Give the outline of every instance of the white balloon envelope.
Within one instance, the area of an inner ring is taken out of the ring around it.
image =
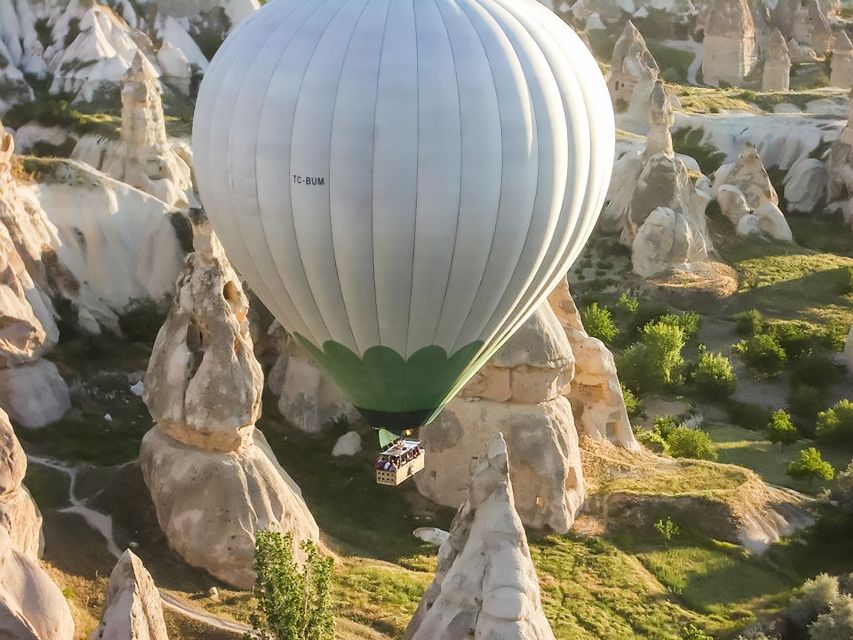
[[[273,0],[238,27],[215,55],[201,86],[193,128],[195,167],[202,203],[231,260],[265,304],[308,349],[373,425],[396,429],[419,426],[428,422],[535,309],[577,258],[598,217],[610,178],[615,136],[612,106],[597,63],[574,31],[535,0]]]

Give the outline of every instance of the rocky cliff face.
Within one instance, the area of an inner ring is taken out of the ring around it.
[[[35,559],[39,557],[43,548],[42,517],[34,501],[22,483],[26,472],[27,464],[26,455],[15,435],[6,413],[0,408],[0,529],[5,529],[8,534],[11,547],[23,554]]]
[[[168,638],[159,592],[152,578],[139,558],[131,550],[126,550],[116,564],[110,576],[104,606],[104,612],[98,627],[90,636],[90,640],[167,640]]]
[[[206,220],[197,213],[195,229],[195,253],[188,258],[171,311],[157,337],[145,379],[144,399],[157,425],[144,437],[139,455],[142,471],[156,509],[158,520],[171,545],[186,561],[239,588],[251,588],[255,578],[252,570],[255,532],[270,528],[291,532],[296,543],[306,539],[319,540],[319,531],[295,484],[277,462],[262,434],[253,427],[259,415],[263,379],[260,365],[254,357],[248,322],[248,303],[239,280]]]
[[[404,640],[461,640],[474,637],[495,640],[550,640],[555,638],[543,612],[538,582],[521,521],[515,510],[507,444],[499,432],[489,438],[484,452],[472,465],[467,494],[454,519],[449,537],[440,547],[435,579],[428,589],[404,635]]]

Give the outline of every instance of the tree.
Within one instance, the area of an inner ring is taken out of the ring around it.
[[[615,324],[610,310],[606,307],[602,307],[597,303],[593,303],[584,308],[580,314],[584,328],[590,336],[597,338],[609,346],[619,333],[619,329]]]
[[[643,327],[640,342],[635,343],[622,354],[617,364],[620,375],[629,388],[640,391],[658,391],[675,381],[677,368],[683,364],[681,352],[685,343],[684,331],[678,326],[665,322],[651,322]]]
[[[703,350],[700,354],[696,369],[694,373],[693,380],[697,390],[701,396],[710,400],[720,400],[732,394],[736,386],[736,380],[733,368],[729,359],[721,353],[714,353]]]
[[[679,426],[666,438],[670,453],[673,457],[682,458],[689,458],[716,461],[718,457],[718,452],[716,447],[708,434],[704,431],[683,426]]]
[[[295,560],[292,536],[273,531],[261,531],[256,538],[254,567],[256,574],[254,592],[257,602],[257,610],[250,615],[254,634],[245,634],[244,639],[277,640],[334,640],[334,618],[331,612],[330,590],[333,571],[333,560],[322,556],[314,543],[308,539],[300,545],[305,554],[305,561],[301,569]]]
[[[853,401],[844,399],[825,411],[820,412],[817,417],[816,433],[819,440],[840,443],[853,443]]]
[[[768,438],[772,444],[780,444],[782,451],[786,445],[796,442],[799,438],[799,433],[796,427],[791,420],[790,414],[784,410],[778,410],[773,413],[767,428]]]
[[[763,333],[752,337],[735,345],[735,349],[740,353],[743,360],[747,366],[754,370],[769,376],[776,375],[783,371],[788,360],[787,355],[773,334]]]
[[[820,452],[815,447],[810,447],[800,451],[797,457],[790,462],[787,467],[787,473],[793,478],[799,480],[808,480],[810,485],[816,478],[827,481],[832,480],[835,475],[835,471],[831,464],[823,459]]]

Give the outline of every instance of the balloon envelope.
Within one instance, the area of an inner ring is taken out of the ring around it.
[[[615,137],[612,107],[598,65],[573,30],[535,0],[273,0],[236,28],[215,56],[201,85],[192,134],[200,197],[228,255],[259,297],[326,369],[371,424],[394,429],[427,423],[544,299],[576,258],[597,219],[609,183]]]

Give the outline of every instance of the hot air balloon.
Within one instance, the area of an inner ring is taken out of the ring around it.
[[[577,258],[597,219],[610,178],[615,140],[613,114],[606,86],[594,58],[572,30],[537,0],[272,0],[234,30],[213,59],[200,87],[193,128],[195,168],[201,199],[230,259],[267,307],[328,372],[372,426],[398,432],[428,424],[461,387],[532,313]]]

